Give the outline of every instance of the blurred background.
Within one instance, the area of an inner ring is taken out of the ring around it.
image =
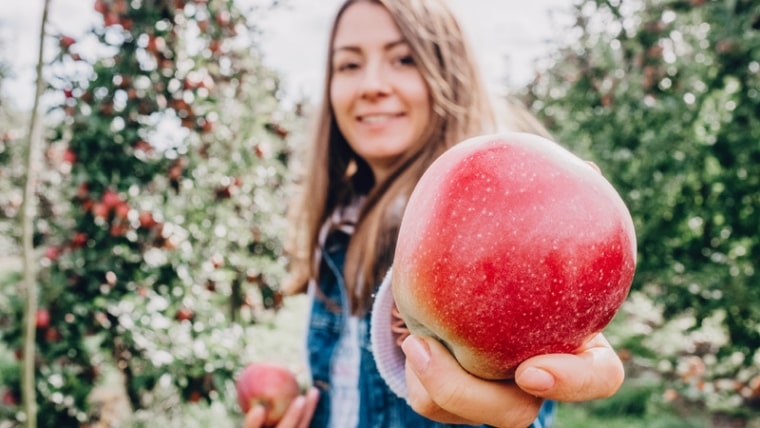
[[[23,426],[26,416],[23,366],[31,362],[39,427],[172,427],[241,426],[233,379],[247,362],[270,359],[284,362],[306,383],[301,344],[305,299],[280,294],[287,264],[285,211],[300,175],[310,111],[318,101],[327,31],[338,1],[279,0],[50,0],[47,23],[40,38],[44,1],[0,7],[0,428]],[[627,380],[618,395],[604,401],[560,405],[558,427],[760,427],[760,213],[760,4],[753,0],[545,0],[528,2],[450,0],[470,35],[498,103],[522,103],[534,112],[564,146],[599,165],[630,208],[639,240],[638,269],[631,295],[607,333],[627,367]],[[38,115],[33,121],[40,39],[44,47]],[[25,216],[25,190],[34,209]],[[26,312],[33,334],[23,334]]]

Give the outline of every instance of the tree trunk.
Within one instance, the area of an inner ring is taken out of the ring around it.
[[[22,395],[24,411],[26,415],[26,428],[37,428],[37,412],[35,382],[36,326],[36,315],[38,307],[38,298],[36,278],[36,263],[33,243],[35,208],[35,194],[39,162],[38,155],[41,137],[38,121],[38,113],[39,103],[45,84],[42,74],[44,59],[44,47],[45,29],[49,8],[49,0],[45,0],[40,27],[38,60],[36,67],[36,85],[29,127],[26,157],[26,172],[23,204],[20,219],[21,219],[23,262],[23,284],[26,301],[24,323],[22,380]]]

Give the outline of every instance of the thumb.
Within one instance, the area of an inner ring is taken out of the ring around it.
[[[515,376],[515,381],[521,389],[533,395],[548,399],[572,402],[583,401],[606,398],[614,394],[620,387],[624,379],[624,370],[621,360],[606,340],[603,335],[599,334],[586,344],[574,354],[553,354],[537,356],[526,361],[518,367]]]

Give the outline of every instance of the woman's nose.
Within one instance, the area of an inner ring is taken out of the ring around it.
[[[360,90],[361,92],[361,96],[365,98],[375,98],[381,96],[387,95],[390,91],[391,86],[389,80],[387,70],[380,64],[368,64],[362,77]]]

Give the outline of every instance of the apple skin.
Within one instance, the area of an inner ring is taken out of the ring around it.
[[[615,189],[594,167],[547,138],[522,133],[505,133],[475,137],[462,142],[441,155],[425,172],[411,194],[400,227],[392,272],[392,290],[398,309],[411,332],[440,339],[466,371],[485,379],[511,379],[520,362],[538,354],[571,353],[610,322],[628,295],[636,266],[636,236],[630,213]]]
[[[255,362],[246,366],[237,378],[236,385],[239,405],[243,413],[247,413],[254,405],[262,405],[266,410],[266,418],[263,426],[274,426],[281,420],[293,400],[300,395],[300,387],[293,373],[287,368],[279,364],[268,362]]]

